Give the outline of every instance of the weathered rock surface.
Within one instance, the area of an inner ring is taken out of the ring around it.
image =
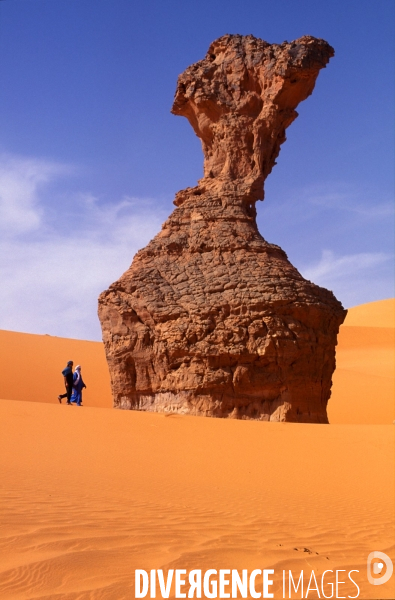
[[[129,270],[99,297],[99,315],[110,373],[115,408],[180,412],[198,415],[281,421],[327,423],[326,405],[330,396],[337,332],[347,313],[331,292],[309,282],[291,265],[282,249],[265,241],[257,230],[255,201],[263,198],[263,183],[275,163],[287,126],[297,117],[296,106],[312,92],[318,73],[333,55],[333,50],[325,41],[306,36],[294,42],[272,45],[251,36],[226,35],[212,43],[204,59],[188,68],[179,78],[172,113],[187,117],[202,142],[204,157],[204,176],[196,188],[188,188],[178,193],[174,202],[177,207],[148,246],[137,253]]]

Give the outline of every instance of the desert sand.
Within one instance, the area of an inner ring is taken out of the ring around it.
[[[328,414],[330,423],[369,424],[378,424],[393,423],[395,416],[395,299],[390,299],[362,305],[350,309],[346,318],[345,324],[341,326],[336,353],[337,368],[333,378],[332,396],[328,405]]]
[[[58,403],[57,396],[66,392],[61,373],[69,359],[74,361],[74,366],[81,364],[83,378],[87,385],[87,390],[83,393],[89,406],[112,408],[112,403],[108,370],[102,343],[41,335],[28,334],[0,330],[0,359],[2,366],[0,378],[0,398],[41,402]]]
[[[385,585],[373,586],[366,581],[366,558],[371,551],[383,551],[395,561],[394,528],[394,458],[393,393],[394,299],[352,308],[340,333],[333,393],[329,406],[330,425],[263,423],[111,410],[109,384],[102,344],[1,331],[1,420],[0,457],[1,462],[0,599],[134,599],[134,569],[170,569],[274,569],[274,598],[282,598],[282,569],[321,575],[326,569],[344,569],[338,596],[355,596],[358,590],[346,577],[346,571],[359,570],[352,575],[360,589],[359,598],[395,598],[394,577]],[[58,404],[57,396],[62,390],[61,370],[68,359],[81,363],[87,384],[83,409]],[[311,591],[307,598],[319,598],[317,592]]]

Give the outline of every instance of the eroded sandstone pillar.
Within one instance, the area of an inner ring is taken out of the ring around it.
[[[179,191],[174,202],[177,207],[148,246],[137,253],[129,270],[99,297],[99,312],[115,407],[157,411],[170,411],[198,415],[266,420],[327,423],[326,407],[330,394],[337,334],[346,312],[331,292],[306,281],[291,264],[282,249],[265,241],[257,230],[255,202],[263,197],[263,183],[275,163],[288,126],[297,117],[296,108],[313,90],[318,73],[333,55],[333,50],[325,41],[305,36],[294,42],[272,45],[251,36],[227,35],[213,42],[203,60],[191,66],[179,77],[172,113],[187,117],[197,135],[201,138],[204,155],[204,176],[196,187]]]

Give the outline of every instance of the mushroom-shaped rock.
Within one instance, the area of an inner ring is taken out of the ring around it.
[[[169,411],[199,415],[264,420],[327,423],[327,407],[334,368],[337,332],[347,313],[331,292],[305,280],[290,262],[282,249],[265,241],[257,229],[255,201],[263,198],[263,183],[275,163],[287,126],[297,117],[296,106],[312,92],[319,70],[326,66],[334,50],[324,41],[306,35],[295,42],[272,45],[252,36],[226,35],[212,43],[205,58],[187,69],[179,78],[172,113],[187,117],[202,143],[205,160],[204,175],[197,187],[184,189],[175,196],[176,208],[162,227],[162,231],[145,248],[137,253],[130,268],[99,297],[99,312],[115,407],[155,411]]]

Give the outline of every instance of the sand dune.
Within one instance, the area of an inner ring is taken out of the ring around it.
[[[393,423],[395,418],[395,299],[390,299],[358,306],[349,310],[345,323],[340,329],[336,358],[337,366],[333,379],[332,396],[327,407],[330,423],[380,424]]]
[[[83,377],[87,384],[87,388],[84,392],[86,403],[91,406],[111,408],[112,404],[109,375],[102,343],[41,335],[29,334],[0,330],[0,358],[2,369],[0,375],[0,398],[41,402],[58,403],[57,396],[65,391],[63,380],[61,373],[68,360],[74,360],[74,365],[81,364]]]
[[[387,299],[380,301],[359,305],[350,309],[347,315],[345,326],[374,327],[395,328],[395,299]]]
[[[124,600],[134,598],[134,569],[173,569],[274,569],[274,598],[283,598],[282,570],[292,570],[294,577],[314,571],[318,579],[325,570],[358,570],[353,576],[360,589],[359,598],[395,598],[394,576],[385,585],[373,586],[366,581],[366,559],[370,552],[380,550],[395,560],[394,529],[394,433],[392,405],[394,327],[390,325],[395,305],[393,300],[352,308],[340,335],[333,394],[328,410],[332,426],[224,420],[101,409],[112,405],[103,348],[98,343],[0,331],[1,364],[0,391],[0,410],[1,527],[0,532],[0,599],[13,600]],[[81,363],[88,386],[83,410],[58,404],[57,397],[62,388],[61,369],[69,358]],[[338,597],[356,596],[356,586],[343,576]],[[313,590],[307,598],[319,598]],[[323,590],[330,597],[330,585]],[[335,576],[329,572],[329,583]]]

